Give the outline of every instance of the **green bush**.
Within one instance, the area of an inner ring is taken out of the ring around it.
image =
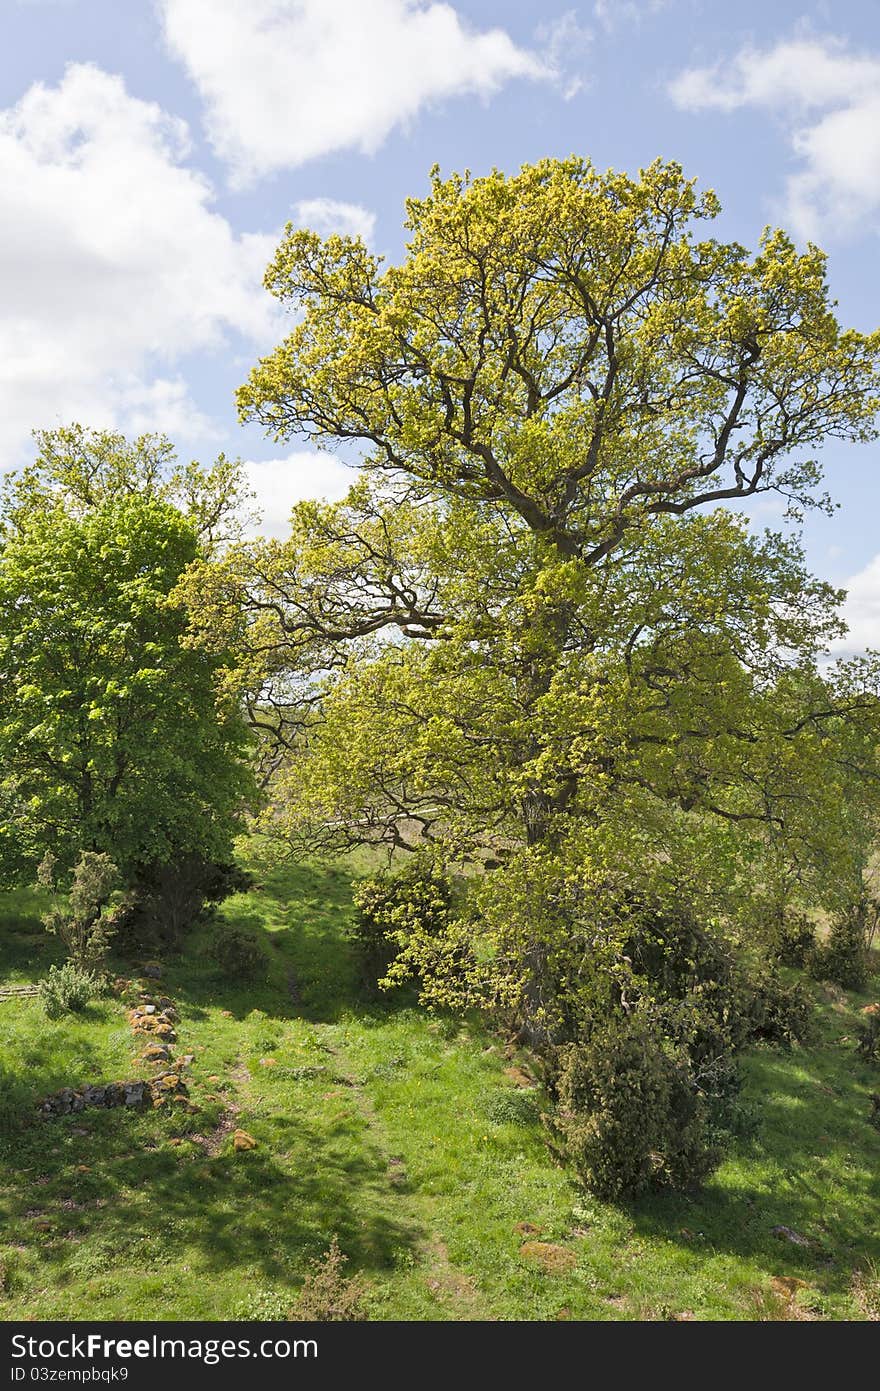
[[[84,850],[75,865],[69,892],[44,915],[42,921],[48,931],[62,940],[72,964],[85,974],[101,969],[116,931],[118,902],[115,897],[119,879],[119,870],[108,855]],[[47,851],[38,869],[38,883],[53,892],[57,890],[55,875],[56,861],[51,852]]]
[[[753,1109],[740,1100],[739,1052],[756,1039],[788,1046],[809,1036],[812,1004],[803,985],[786,983],[776,966],[753,961],[714,924],[702,924],[686,902],[671,899],[658,903],[631,894],[582,919],[601,949],[581,952],[577,995],[573,996],[555,1047],[548,1050],[549,1073],[557,1109],[550,1121],[563,1150],[586,1182],[599,1196],[614,1197],[664,1185],[692,1186],[714,1168],[733,1139],[753,1135],[757,1124]]]
[[[412,937],[439,937],[449,923],[452,905],[452,887],[447,877],[437,867],[417,860],[398,873],[382,872],[357,884],[352,895],[355,909],[351,935],[358,948],[364,984],[370,989],[386,974],[401,947]]]
[[[813,1031],[812,1002],[808,992],[800,982],[786,983],[772,965],[765,965],[752,970],[745,977],[741,991],[741,1009],[743,1018],[747,1023],[747,1041],[762,1041],[787,1047],[808,1041]]]
[[[808,961],[808,971],[815,979],[829,981],[849,990],[861,990],[866,986],[868,979],[867,943],[864,917],[859,905],[846,913],[842,914],[832,923],[827,940],[812,953]]]
[[[708,1107],[695,1081],[687,1051],[664,1037],[663,1027],[643,1013],[616,1016],[595,1028],[587,1042],[565,1045],[560,1051],[555,1082],[557,1106],[550,1123],[564,1154],[587,1187],[600,1198],[610,1200],[669,1185],[687,1187],[702,1181],[717,1165],[722,1155],[713,1138]]]
[[[210,945],[210,954],[224,978],[231,981],[240,980],[252,981],[265,979],[268,969],[268,959],[262,942],[257,934],[238,927],[224,926],[212,934]]]
[[[187,935],[218,904],[234,893],[247,892],[253,885],[253,876],[233,863],[214,862],[195,853],[171,862],[153,862],[140,866],[116,920],[117,940],[120,950],[132,955],[179,951]]]
[[[48,1018],[55,1019],[68,1012],[81,1012],[100,989],[99,981],[91,972],[83,970],[72,962],[66,962],[61,967],[51,966],[48,975],[38,983],[39,997]]]
[[[796,912],[788,912],[783,915],[774,932],[768,945],[768,956],[783,966],[803,968],[816,948],[816,932],[814,923],[804,915]]]
[[[716,927],[701,924],[687,905],[673,901],[659,906],[630,900],[620,909],[626,931],[616,955],[601,965],[592,989],[585,991],[586,1009],[569,1020],[570,1034],[565,1041],[578,1042],[589,1032],[593,1021],[639,1005],[661,1019],[671,1039],[685,1048],[696,1075],[703,1079],[716,1070],[720,1075],[732,1067],[735,1054],[750,1042],[760,1040],[788,1045],[809,1037],[812,1005],[804,986],[786,983],[775,965],[751,959]]]

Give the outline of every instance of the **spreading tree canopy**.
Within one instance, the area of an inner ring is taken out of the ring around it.
[[[144,438],[131,445],[117,435],[74,428],[40,435],[36,461],[8,484],[0,517],[0,861],[8,875],[31,868],[48,847],[68,867],[81,851],[108,853],[128,877],[145,864],[172,863],[189,854],[224,859],[252,781],[246,762],[248,737],[237,710],[218,711],[214,685],[215,657],[180,645],[187,615],[168,597],[184,569],[204,554],[235,490],[233,468],[221,460],[216,470],[177,469],[165,440]]]
[[[571,157],[476,179],[433,175],[428,196],[407,203],[408,253],[388,267],[359,240],[288,228],[265,282],[296,317],[290,335],[256,367],[238,395],[241,414],[284,442],[299,436],[360,449],[361,477],[342,504],[295,507],[288,541],[233,545],[218,562],[190,570],[186,583],[196,647],[235,649],[224,679],[245,700],[273,776],[273,816],[295,841],[430,846],[439,855],[483,865],[480,929],[468,925],[468,949],[484,978],[505,979],[536,1012],[544,1008],[546,967],[563,903],[582,903],[619,878],[682,878],[705,903],[732,902],[756,878],[801,883],[827,895],[855,878],[874,808],[876,681],[871,661],[822,673],[816,660],[839,629],[839,594],[807,574],[795,529],[758,535],[735,509],[770,493],[796,522],[808,507],[828,507],[814,453],[825,439],[874,439],[880,338],[840,328],[828,292],[822,251],[766,230],[756,253],[708,235],[719,205],[672,165],[657,162],[634,179]]]

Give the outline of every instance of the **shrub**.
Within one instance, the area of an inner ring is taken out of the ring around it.
[[[211,935],[210,954],[224,977],[230,981],[243,980],[252,981],[265,978],[268,968],[268,959],[261,940],[256,933],[235,926],[224,926]]]
[[[664,1039],[662,1028],[644,1013],[614,1016],[594,1029],[588,1041],[564,1046],[560,1051],[555,1085],[557,1105],[551,1124],[565,1155],[588,1188],[600,1198],[611,1200],[667,1185],[688,1186],[700,1182],[718,1165],[721,1155],[712,1138],[707,1105],[697,1086],[686,1051]]]
[[[436,866],[416,860],[402,871],[395,874],[383,872],[356,884],[353,896],[355,912],[351,934],[359,950],[364,984],[370,989],[387,973],[400,948],[414,937],[440,937],[449,923],[452,904],[452,889],[449,880]]]
[[[51,966],[48,975],[38,983],[39,996],[46,1014],[52,1020],[70,1012],[81,1012],[99,990],[99,982],[93,974],[82,969],[72,962],[68,962],[59,967]]]
[[[209,910],[234,893],[247,892],[253,885],[252,876],[234,863],[214,862],[194,854],[173,862],[157,862],[141,865],[135,873],[133,884],[117,923],[119,946],[130,954],[179,950],[184,939]]]
[[[784,913],[772,937],[767,950],[771,959],[785,966],[803,968],[816,948],[816,936],[815,925],[805,915],[794,912]]]
[[[784,1047],[808,1041],[812,1032],[812,1003],[808,992],[800,982],[786,983],[774,967],[766,965],[755,969],[745,977],[741,991],[741,1009],[748,1026],[747,1039],[779,1044]]]
[[[864,915],[861,905],[857,905],[848,912],[840,915],[832,924],[827,940],[813,952],[808,961],[809,972],[814,978],[835,983],[846,989],[859,990],[864,988],[868,980],[867,944]]]
[[[340,1250],[337,1238],[334,1234],[329,1248],[322,1257],[311,1262],[296,1304],[295,1313],[297,1319],[305,1321],[361,1321],[367,1318],[363,1305],[364,1283],[360,1277],[346,1277],[343,1268],[348,1259]]]
[[[119,882],[118,869],[108,855],[85,851],[80,856],[74,868],[71,887],[64,906],[54,906],[42,917],[43,924],[49,932],[60,937],[66,947],[71,963],[85,973],[101,970],[116,929],[116,919],[113,898]],[[55,890],[55,858],[48,851],[39,868],[37,881],[44,887]]]
[[[671,897],[660,902],[628,892],[575,915],[569,940],[580,956],[576,974],[573,963],[566,975],[578,983],[559,1015],[559,1032],[546,1054],[557,1110],[549,1122],[566,1154],[590,1188],[602,1197],[615,1197],[665,1185],[692,1186],[715,1168],[732,1140],[755,1133],[755,1110],[740,1100],[739,1051],[756,1038],[788,1046],[809,1034],[812,1004],[803,986],[786,984],[776,967],[753,962],[714,924],[702,924],[687,902]]]
[[[620,948],[601,965],[596,983],[584,993],[587,1009],[569,1018],[569,1041],[578,1042],[591,1027],[591,1020],[642,1004],[658,1022],[661,1018],[670,1037],[685,1048],[696,1075],[702,1079],[714,1069],[720,1073],[733,1067],[732,1057],[750,1041],[761,1040],[789,1045],[809,1036],[812,1007],[808,993],[800,984],[786,984],[775,965],[752,961],[715,927],[702,925],[686,905],[673,901],[659,906],[628,899],[620,908],[625,927]]]

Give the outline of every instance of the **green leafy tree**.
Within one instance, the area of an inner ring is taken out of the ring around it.
[[[246,731],[236,709],[218,709],[213,682],[215,659],[180,645],[187,615],[169,596],[183,570],[208,549],[201,537],[197,507],[184,513],[156,474],[142,471],[147,443],[140,441],[126,454],[120,437],[76,431],[42,436],[39,459],[7,488],[0,532],[0,775],[5,813],[0,829],[0,860],[10,875],[36,863],[47,848],[69,869],[83,851],[109,855],[128,884],[144,865],[172,863],[193,852],[213,860],[227,858],[240,812],[250,792]],[[207,476],[200,497],[205,502],[214,484]]]
[[[118,906],[115,896],[119,883],[119,871],[107,854],[85,851],[80,856],[74,868],[71,884],[65,902],[54,904],[43,917],[42,921],[48,932],[59,937],[66,948],[70,962],[81,971],[93,973],[102,969],[115,932],[114,908]],[[48,851],[41,862],[38,872],[38,884],[54,892],[57,888],[55,877],[56,862],[52,852]]]
[[[223,668],[225,690],[241,695],[263,738],[274,820],[296,843],[428,845],[442,858],[482,863],[475,921],[458,925],[474,964],[473,991],[515,1003],[537,1037],[590,938],[569,934],[568,904],[613,895],[634,878],[698,895],[708,914],[747,900],[757,867],[776,861],[823,892],[850,869],[841,796],[863,827],[872,821],[876,779],[877,670],[871,661],[820,677],[815,660],[839,630],[838,593],[808,575],[795,533],[755,535],[731,508],[768,493],[782,499],[795,522],[809,506],[828,507],[814,453],[825,438],[874,439],[880,338],[840,328],[828,296],[823,253],[767,230],[756,254],[700,233],[719,210],[714,194],[699,196],[676,164],[656,163],[633,179],[572,157],[474,180],[433,176],[428,197],[408,201],[408,255],[388,268],[358,240],[288,228],[265,283],[298,317],[289,337],[257,365],[239,395],[240,412],[285,442],[297,436],[362,448],[362,478],[340,505],[299,504],[288,541],[233,546],[219,562],[190,571],[183,587],[193,613],[193,646],[237,653]],[[441,999],[444,961],[462,957],[450,943],[436,955]]]

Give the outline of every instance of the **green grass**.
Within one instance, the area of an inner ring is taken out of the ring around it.
[[[850,1040],[859,1010],[872,996],[845,998],[817,987],[821,1037],[808,1051],[757,1050],[747,1061],[748,1094],[760,1108],[762,1128],[697,1195],[665,1195],[618,1208],[590,1199],[549,1155],[540,1120],[504,1100],[514,1092],[504,1045],[473,1020],[431,1017],[405,998],[379,1003],[358,999],[356,967],[344,934],[352,887],[346,869],[260,869],[260,889],[225,904],[225,919],[265,932],[270,965],[266,983],[252,987],[225,984],[212,968],[206,928],[186,961],[168,962],[162,988],[178,1001],[178,1052],[196,1055],[190,1078],[192,1113],[96,1111],[19,1126],[37,1098],[65,1084],[137,1075],[123,1005],[112,997],[94,1003],[84,1016],[48,1022],[37,1001],[0,1002],[0,1317],[131,1319],[279,1317],[291,1309],[310,1260],[321,1255],[335,1232],[352,1270],[365,1276],[370,1317],[378,1319],[557,1319],[860,1317],[853,1276],[880,1263],[880,1133],[866,1121],[880,1072],[858,1062]],[[0,983],[36,979],[58,955],[41,933],[35,896],[18,894],[0,902]],[[539,1238],[571,1249],[577,1263],[563,1275],[535,1270],[519,1255],[524,1221],[540,1229]],[[232,1151],[230,1126],[245,1128],[259,1143],[251,1152]],[[803,1280],[793,1303],[770,1285],[780,1275]],[[810,1240],[801,1247],[772,1235],[783,1224]]]

